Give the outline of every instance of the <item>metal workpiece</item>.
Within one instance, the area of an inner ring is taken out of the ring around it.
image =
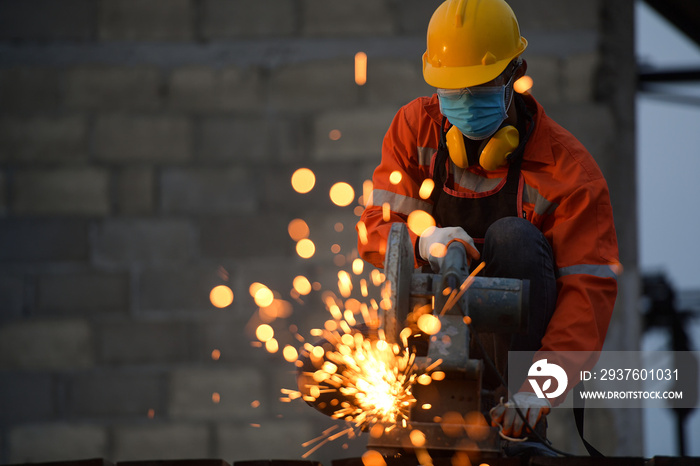
[[[470,340],[469,329],[465,324],[461,316],[453,315],[444,315],[438,317],[440,324],[440,330],[434,335],[430,339],[428,354],[428,359],[432,361],[442,360],[440,367],[444,370],[460,370],[467,366],[469,362],[469,344]]]
[[[382,291],[382,299],[387,295],[392,305],[383,311],[380,325],[384,330],[388,343],[400,343],[400,333],[408,316],[410,295],[411,279],[414,269],[414,253],[413,248],[406,225],[401,223],[393,223],[387,242],[385,261],[385,273],[386,279]]]
[[[416,384],[413,388],[413,395],[416,401],[411,408],[410,415],[411,422],[435,422],[436,417],[441,417],[450,412],[459,413],[463,415],[467,413],[479,412],[481,408],[481,390],[484,367],[481,360],[472,359],[463,367],[458,370],[446,370],[444,379],[434,380],[429,385]]]
[[[499,333],[520,333],[526,330],[529,311],[529,303],[530,285],[528,280],[492,277],[477,277],[472,278],[472,283],[453,308],[447,310],[444,314],[456,314],[462,316],[470,316],[471,324],[475,331]],[[442,296],[441,274],[414,272],[411,278],[409,305],[412,310],[432,303],[435,296],[434,307],[438,312],[442,309],[438,303],[438,296]]]
[[[465,306],[468,310],[468,314],[471,319],[474,329],[481,332],[508,333],[520,333],[525,331],[527,326],[527,317],[529,313],[529,296],[530,292],[529,281],[516,279],[487,277],[474,277],[474,280],[463,298],[466,302]]]
[[[472,283],[454,307],[446,311],[446,314],[457,314],[470,317],[473,328],[478,331],[500,333],[519,333],[526,330],[529,311],[529,301],[530,285],[528,280],[487,277],[473,277]],[[441,295],[442,291],[439,284],[440,275],[436,274],[416,272],[411,278],[410,309],[416,309],[423,305],[430,304],[433,296]],[[440,306],[436,304],[435,309],[441,310]]]

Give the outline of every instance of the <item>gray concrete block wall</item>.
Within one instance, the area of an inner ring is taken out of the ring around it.
[[[288,327],[292,322],[304,331],[321,325],[327,316],[317,290],[298,302],[289,296],[294,276],[303,275],[335,291],[338,271],[355,258],[355,206],[335,207],[327,195],[336,180],[351,183],[358,196],[379,159],[381,140],[397,108],[415,97],[433,92],[423,81],[420,68],[427,22],[439,0],[365,0],[350,2],[319,0],[263,0],[252,2],[213,0],[1,0],[0,5],[0,463],[103,457],[114,461],[208,457],[230,461],[267,458],[297,459],[306,451],[301,445],[335,423],[304,404],[279,402],[280,388],[294,388],[293,368],[280,357],[252,345],[257,309],[247,289],[254,280],[266,284],[288,303],[291,317],[273,323],[282,344],[295,344]],[[633,148],[618,145],[615,130],[633,125],[632,78],[620,80],[617,95],[602,92],[600,69],[618,54],[633,51],[604,45],[632,22],[632,2],[517,1],[511,1],[530,44],[526,57],[535,81],[534,94],[558,120],[586,143],[607,172],[615,173],[614,160],[633,157]],[[306,219],[318,251],[310,261],[297,257],[286,227],[294,217]],[[362,454],[366,439],[334,441],[310,457],[329,464],[332,459]],[[314,170],[318,181],[312,193],[299,195],[289,186],[292,172],[303,165]],[[208,292],[219,283],[232,287],[235,302],[225,310],[212,307]],[[360,50],[369,54],[367,85],[354,84],[353,56]],[[611,184],[614,203],[629,204],[635,189],[627,181]],[[618,232],[634,239],[634,217],[618,217]],[[633,242],[623,242],[626,270],[634,270]],[[331,129],[342,132],[339,141],[328,138]],[[617,434],[634,438],[634,428]],[[617,17],[618,29],[605,22]]]
[[[100,2],[97,27],[99,40],[108,41],[128,40],[141,41],[186,41],[194,39],[194,26],[193,21],[195,4],[189,0],[112,0]]]
[[[4,40],[39,40],[44,41],[67,40],[86,41],[94,38],[96,27],[95,20],[98,6],[96,2],[88,0],[68,0],[64,2],[53,2],[49,0],[32,0],[28,1],[16,0],[7,0],[0,3],[0,36]]]
[[[114,456],[123,458],[127,461],[169,460],[194,459],[206,458],[210,455],[211,429],[206,423],[153,422],[148,424],[119,424],[114,431]]]
[[[108,171],[102,168],[84,167],[79,168],[25,169],[15,171],[11,194],[13,201],[13,210],[17,215],[26,216],[39,216],[43,215],[60,216],[103,216],[109,213],[109,199],[108,190],[109,176]]]

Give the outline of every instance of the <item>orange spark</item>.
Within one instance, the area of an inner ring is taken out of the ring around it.
[[[257,327],[255,334],[257,338],[262,342],[266,342],[274,337],[274,330],[270,325],[266,324],[262,324]]]
[[[363,192],[362,196],[363,202],[364,200],[363,205],[366,206],[372,196],[373,186],[373,182],[370,180],[365,180],[363,183]]]
[[[330,198],[333,203],[337,205],[342,207],[350,205],[353,201],[355,196],[353,188],[347,183],[343,182],[338,182],[333,185],[330,190]]]
[[[355,55],[355,80],[356,84],[361,86],[365,84],[367,80],[367,56],[365,52],[357,52]]]
[[[429,178],[426,178],[422,183],[419,192],[419,196],[423,199],[428,199],[431,195],[434,188],[435,184],[433,180]]]
[[[361,458],[363,466],[386,466],[386,462],[382,454],[375,450],[368,450],[364,452]]]
[[[279,348],[279,344],[277,340],[273,338],[268,339],[270,340],[265,341],[265,346],[266,350],[270,353],[275,353],[277,352]]]
[[[517,93],[524,94],[528,92],[532,88],[534,83],[532,77],[525,75],[520,78],[514,83],[513,88]]]
[[[311,292],[312,288],[310,281],[305,277],[300,275],[295,277],[293,281],[293,288],[301,295],[307,295]]]
[[[256,293],[262,288],[267,288],[261,283],[257,282],[253,282],[249,287],[249,292],[251,297],[255,297]]]
[[[253,297],[256,305],[263,308],[271,305],[274,299],[274,295],[270,289],[263,285],[263,286],[259,287],[255,293]]]
[[[359,275],[362,274],[364,267],[364,261],[358,258],[353,260],[352,265],[352,270],[355,275]]]
[[[300,168],[294,172],[292,176],[291,181],[292,186],[295,191],[302,194],[310,192],[313,188],[315,184],[315,174],[310,169],[304,168]]]
[[[407,221],[408,228],[415,234],[419,236],[432,233],[433,229],[427,230],[431,227],[436,227],[435,219],[428,213],[422,210],[415,210],[409,214]]]
[[[370,275],[373,285],[378,287],[383,283],[385,279],[385,275],[378,270],[374,268],[370,274]]]
[[[342,270],[338,272],[338,287],[342,297],[346,297],[346,298],[350,296],[353,288],[352,283],[351,277],[347,271]]]
[[[322,358],[325,353],[323,347],[319,346],[314,346],[312,352],[311,350],[311,355],[317,358]]]
[[[421,447],[425,445],[426,439],[425,435],[422,431],[415,429],[410,432],[409,437],[412,444],[416,447]]]
[[[358,238],[361,244],[366,245],[368,242],[368,234],[366,226],[364,222],[360,220],[357,224]]]
[[[297,349],[290,345],[286,345],[283,350],[283,356],[286,361],[291,363],[296,362],[298,358],[298,354]]]
[[[426,374],[422,374],[416,378],[416,380],[419,384],[424,385],[429,385],[432,381],[432,379],[430,375]]]
[[[384,427],[380,424],[376,424],[370,428],[370,436],[373,438],[379,438],[383,435],[384,431]]]
[[[423,314],[418,318],[417,323],[418,328],[423,332],[429,335],[434,335],[440,331],[441,327],[441,322],[437,317],[432,314]]]
[[[434,243],[430,246],[429,251],[430,255],[434,256],[435,257],[443,257],[445,256],[447,251],[447,247],[445,244],[439,243]]]
[[[474,281],[475,276],[485,267],[485,262],[482,261],[469,275],[460,286],[459,290],[453,290],[452,293],[447,300],[440,314],[440,315],[444,315],[444,313],[457,303],[466,290],[469,288]]]
[[[311,240],[307,239],[302,239],[297,242],[296,249],[298,255],[302,258],[307,259],[312,257],[315,253],[315,244]]]
[[[385,222],[389,222],[391,218],[391,214],[390,203],[386,202],[382,204],[382,218]]]
[[[211,290],[210,295],[210,300],[213,305],[218,308],[224,308],[228,306],[233,302],[234,296],[233,292],[228,286],[224,285],[218,285]]]
[[[345,320],[350,326],[354,326],[356,323],[353,312],[349,310],[346,309],[343,314]]]
[[[288,228],[288,232],[292,240],[297,241],[303,239],[308,238],[310,232],[309,228],[307,224],[304,220],[300,219],[295,219],[289,222]]]

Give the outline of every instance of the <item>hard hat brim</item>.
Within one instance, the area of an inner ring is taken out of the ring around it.
[[[423,55],[423,72],[424,80],[431,86],[436,88],[451,89],[456,89],[475,86],[483,84],[493,80],[501,74],[512,60],[519,56],[527,48],[527,42],[525,38],[521,37],[520,47],[513,55],[507,58],[488,65],[465,66],[461,67],[435,66],[428,60],[427,51]]]

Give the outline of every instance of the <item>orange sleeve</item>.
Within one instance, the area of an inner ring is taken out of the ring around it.
[[[423,180],[429,176],[429,159],[427,165],[419,155],[420,147],[426,147],[421,140],[418,119],[422,101],[418,99],[399,110],[392,122],[383,140],[381,161],[373,175],[373,191],[360,220],[364,227],[358,224],[358,250],[362,258],[377,267],[383,267],[387,240],[392,224],[396,222],[406,222],[410,213],[418,209],[432,213],[432,202],[420,198],[419,191]],[[409,229],[409,234],[415,250],[417,235]],[[393,175],[401,180],[394,184],[389,178]],[[416,267],[424,263],[419,257],[415,263]],[[366,237],[362,232],[366,229]]]
[[[542,343],[542,351],[599,351],[603,345],[617,295],[617,279],[618,249],[607,185],[602,177],[580,187],[564,199],[555,212],[553,226],[544,232],[551,242],[558,271],[558,296],[556,309]]]
[[[557,208],[551,222],[545,222],[544,233],[552,245],[558,272],[557,284],[558,294],[556,308],[543,338],[540,351],[533,360],[540,359],[543,352],[586,352],[579,355],[561,355],[560,365],[565,369],[570,380],[578,380],[580,370],[593,368],[598,358],[589,352],[597,352],[602,349],[617,296],[618,248],[607,186],[602,177],[580,187],[564,199]],[[532,391],[526,382],[520,390]]]

